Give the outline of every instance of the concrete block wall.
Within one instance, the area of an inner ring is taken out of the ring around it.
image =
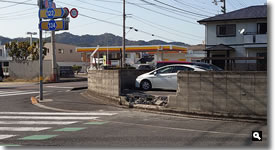
[[[88,76],[88,90],[95,93],[99,94],[103,96],[113,97],[117,97],[121,96],[124,89],[135,89],[135,81],[136,77],[148,71],[136,70],[90,70]]]
[[[217,114],[229,116],[241,116],[245,117],[254,116],[266,117],[267,113],[267,72],[179,72],[178,75],[178,85],[177,96],[169,96],[169,108],[175,108],[180,109],[184,111],[193,113],[212,114]]]
[[[39,65],[39,61],[31,61],[24,63],[10,62],[9,65],[9,73],[10,77],[20,79],[31,79],[38,78],[39,76],[39,70],[40,72]],[[52,72],[52,66],[51,61],[43,61],[43,78],[50,77],[50,76]]]
[[[120,96],[120,87],[119,70],[90,70],[88,76],[88,90],[101,95],[117,97]]]

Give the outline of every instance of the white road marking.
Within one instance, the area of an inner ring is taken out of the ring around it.
[[[17,135],[0,135],[0,140],[10,138],[15,136]]]
[[[78,123],[78,121],[0,121],[0,124],[14,124],[29,125],[39,125],[37,124],[44,125],[67,125],[71,124]]]
[[[63,117],[65,116],[60,117],[46,116],[0,116],[0,119],[25,119],[23,120],[31,119],[46,120],[93,120],[98,118],[100,117]]]
[[[222,134],[236,136],[250,136],[250,134],[235,133],[223,132],[214,131],[202,130],[195,129],[179,128],[171,127],[159,126],[151,125],[143,124],[129,123],[121,122],[113,121],[109,121],[109,122],[121,124],[132,125],[137,126],[141,126],[153,128],[157,128],[171,130],[183,131],[190,132],[208,133],[211,134]]]
[[[49,129],[52,127],[0,127],[0,131],[40,131]]]
[[[34,91],[0,91],[0,94],[8,94],[19,93],[32,92]]]
[[[37,116],[42,115],[49,115],[47,116],[55,115],[70,116],[75,116],[73,115],[82,116],[87,116],[91,115],[96,116],[110,116],[118,114],[116,113],[112,113],[96,112],[92,112],[70,113],[54,112],[0,112],[0,115],[39,115]]]
[[[70,89],[75,88],[73,87],[64,87],[52,86],[46,86],[44,87],[53,88],[57,88]]]
[[[30,94],[39,93],[39,91],[35,92],[31,92],[21,93],[9,94],[5,94],[1,95],[0,93],[0,97],[14,96],[19,95],[26,95]]]

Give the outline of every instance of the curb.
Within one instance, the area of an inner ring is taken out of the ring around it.
[[[103,99],[106,103],[107,102],[113,101],[111,103],[115,105],[117,107],[136,109],[147,112],[151,112],[166,115],[170,115],[174,116],[185,117],[203,119],[215,120],[228,121],[248,122],[251,123],[267,123],[267,119],[265,118],[255,117],[247,118],[249,117],[233,116],[228,116],[220,114],[212,114],[202,113],[188,112],[181,110],[176,109],[166,108],[162,106],[148,105],[140,104],[136,104],[130,103],[127,101],[125,96],[120,96],[119,100],[116,98],[107,97],[102,95],[87,91],[88,92],[84,92],[91,97],[99,99]]]

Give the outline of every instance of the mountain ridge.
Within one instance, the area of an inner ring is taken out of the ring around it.
[[[99,35],[91,35],[87,34],[79,36],[80,35],[75,35],[68,32],[64,32],[60,34],[56,34],[56,42],[59,43],[68,44],[77,46],[82,47],[96,47],[97,45],[104,46],[121,46],[122,42],[122,37],[110,33],[106,33]],[[140,40],[136,41],[126,40],[126,45],[176,45],[185,46],[189,46],[191,45],[181,42],[167,42],[160,40],[152,40],[148,41]],[[14,39],[1,36],[0,37],[0,41],[2,45],[8,42],[13,41],[20,41],[18,42],[24,41],[28,41],[30,37],[22,38],[24,37],[14,38]],[[45,39],[42,40],[45,42],[50,42],[51,38],[49,37]],[[33,42],[37,40],[37,38],[33,38]]]

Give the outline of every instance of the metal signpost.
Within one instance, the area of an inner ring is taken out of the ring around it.
[[[43,47],[42,34],[42,30],[55,32],[55,31],[64,30],[68,30],[69,28],[69,18],[66,17],[69,15],[69,12],[74,19],[78,16],[78,12],[75,8],[70,12],[68,8],[56,8],[54,3],[53,0],[38,0],[39,10],[39,28],[40,32],[39,33],[39,39],[40,53],[39,57],[40,61],[40,73],[39,77],[40,85],[40,100],[43,100]],[[53,66],[55,66],[55,60],[53,60]],[[60,18],[62,20],[54,20]],[[57,68],[53,67],[54,71]],[[56,74],[55,71],[52,73]],[[45,21],[42,20],[45,19]]]

